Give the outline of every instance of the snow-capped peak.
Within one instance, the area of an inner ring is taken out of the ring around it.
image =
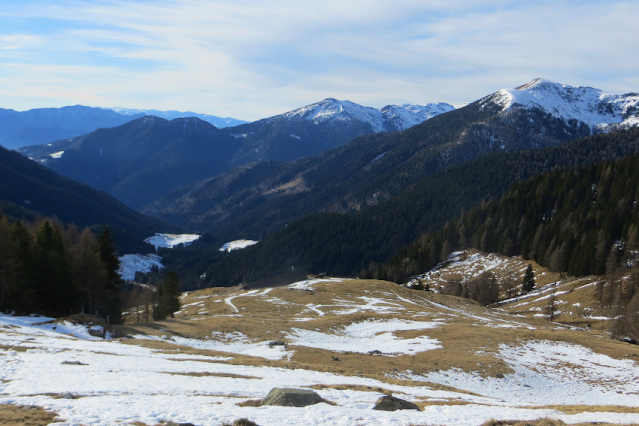
[[[334,120],[349,121],[357,121],[369,124],[374,132],[403,130],[420,123],[439,114],[455,109],[452,105],[445,103],[430,103],[423,105],[404,104],[400,105],[389,105],[379,109],[364,106],[348,101],[340,101],[331,97],[319,102],[285,113],[280,117],[291,118],[300,117],[318,123]]]
[[[574,119],[585,123],[593,129],[604,130],[611,125],[619,125],[624,127],[634,126],[638,124],[637,107],[639,103],[639,94],[633,93],[622,95],[609,94],[593,87],[572,86],[553,82],[545,79],[538,78],[514,89],[503,89],[491,96],[492,100],[498,104],[503,106],[504,110],[512,108],[540,108],[554,116],[568,121]]]

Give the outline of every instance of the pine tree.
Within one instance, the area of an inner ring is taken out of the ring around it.
[[[170,271],[158,288],[158,304],[154,312],[154,319],[158,320],[160,319],[164,319],[168,316],[174,317],[174,313],[180,309],[180,303],[179,296],[181,292],[179,278],[176,271]]]
[[[98,239],[98,250],[100,259],[106,269],[107,278],[103,286],[104,299],[101,304],[105,314],[108,315],[111,323],[119,323],[121,318],[121,288],[120,290],[121,279],[118,272],[120,264],[117,254],[114,248],[108,227],[104,227],[103,231]]]
[[[72,282],[69,262],[58,226],[53,227],[48,221],[44,221],[36,233],[35,258],[36,292],[38,304],[50,313],[63,314],[70,314],[76,303],[76,290]]]
[[[535,282],[533,269],[531,264],[529,264],[525,272],[524,278],[523,280],[522,291],[523,293],[527,293],[533,290],[535,286]]]

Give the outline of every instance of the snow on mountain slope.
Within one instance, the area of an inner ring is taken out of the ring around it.
[[[393,124],[393,127],[397,130],[403,130],[425,121],[437,115],[457,109],[453,105],[445,103],[440,102],[436,103],[430,103],[423,105],[404,104],[399,106],[395,105],[389,105],[381,109],[382,113],[385,117],[386,121]]]
[[[157,251],[158,247],[171,248],[181,244],[188,245],[200,238],[200,235],[194,234],[170,234],[156,233],[156,235],[145,239],[145,243],[146,242],[154,246]]]
[[[243,240],[237,240],[225,243],[219,250],[219,251],[223,251],[230,252],[234,250],[242,249],[258,243],[258,241],[241,239]]]
[[[445,103],[431,103],[424,105],[418,105],[404,104],[399,106],[395,105],[389,105],[379,109],[364,106],[348,101],[340,101],[332,98],[328,98],[322,101],[288,112],[279,117],[291,118],[300,117],[315,122],[316,124],[333,120],[346,121],[357,121],[369,124],[374,132],[404,130],[442,113],[455,109],[452,105]]]
[[[606,93],[601,90],[589,87],[573,86],[561,84],[538,78],[526,84],[513,89],[503,89],[488,98],[507,109],[521,107],[529,109],[540,108],[556,117],[567,121],[574,119],[585,123],[594,130],[605,131],[614,125],[625,127],[635,126],[639,124],[638,106],[639,102],[639,93],[630,93],[623,95],[617,95]]]
[[[147,273],[151,271],[152,267],[156,266],[160,269],[164,268],[164,266],[161,262],[163,258],[155,254],[149,254],[145,255],[141,254],[126,254],[120,257],[119,256],[120,266],[118,272],[122,279],[129,281],[133,281],[135,278],[135,273],[138,272]]]

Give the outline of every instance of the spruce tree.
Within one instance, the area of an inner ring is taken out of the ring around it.
[[[523,280],[522,291],[523,293],[527,293],[534,289],[535,285],[535,282],[533,269],[531,264],[529,264],[525,272],[524,278]]]
[[[107,278],[103,286],[104,299],[100,304],[105,315],[108,315],[111,323],[119,323],[121,318],[121,288],[120,290],[121,279],[118,272],[120,265],[119,259],[113,245],[110,233],[107,227],[104,227],[103,231],[98,239],[98,250],[100,259],[106,269]]]
[[[174,313],[180,309],[180,303],[179,296],[181,292],[179,278],[177,272],[170,271],[158,288],[158,305],[155,310],[154,314],[155,320],[164,319],[168,316],[174,317]]]

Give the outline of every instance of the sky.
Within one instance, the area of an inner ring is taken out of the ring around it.
[[[190,111],[251,121],[272,116],[330,97],[379,108],[389,104],[441,102],[471,102],[503,88],[513,88],[538,77],[566,84],[596,87],[610,93],[639,92],[639,1],[608,1],[398,0],[99,0],[83,1],[3,0],[0,10],[0,107],[20,110],[71,105]]]

